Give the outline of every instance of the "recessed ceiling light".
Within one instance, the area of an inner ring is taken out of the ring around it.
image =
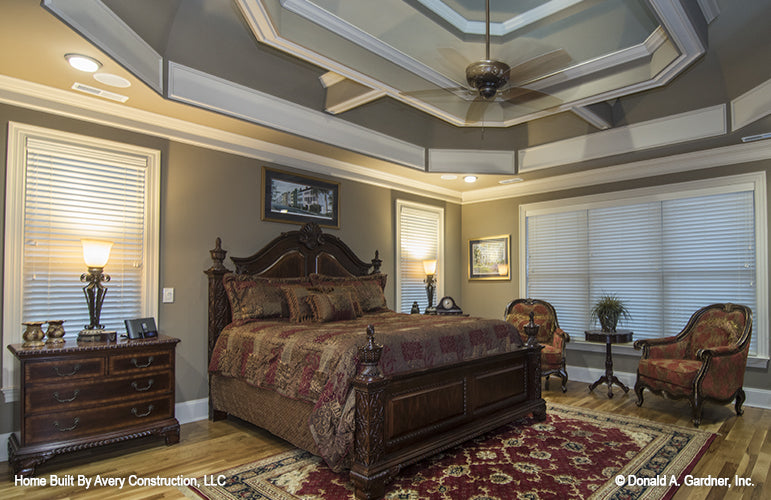
[[[524,181],[524,179],[517,177],[516,178],[512,178],[500,180],[498,184],[508,184],[522,182]]]
[[[457,179],[457,175],[451,174],[445,174],[440,177],[443,180],[453,180]]]
[[[464,177],[464,181],[468,183],[473,183],[477,181],[478,177],[473,175],[469,175]]]
[[[86,72],[92,73],[96,71],[103,65],[97,60],[88,56],[69,53],[71,54],[65,54],[65,58],[73,68]]]
[[[131,86],[131,82],[125,78],[121,77],[121,76],[108,73],[102,73],[100,72],[93,75],[96,80],[101,83],[110,86],[121,88],[127,88]]]

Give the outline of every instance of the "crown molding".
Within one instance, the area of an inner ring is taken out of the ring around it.
[[[656,158],[545,178],[531,180],[515,184],[485,188],[463,193],[462,204],[477,203],[600,185],[615,182],[621,182],[657,176],[771,159],[771,141],[752,142]]]
[[[522,149],[518,153],[518,164],[520,173],[569,164],[615,155],[722,135],[727,132],[726,115],[726,105],[722,104],[706,108],[700,109],[626,126],[611,129]]]
[[[741,95],[731,101],[731,128],[735,131],[759,119],[771,114],[771,80],[768,80]]]
[[[6,76],[0,74],[0,102],[21,107],[111,127],[247,157],[321,174],[454,203],[461,203],[461,192],[341,161],[332,158],[298,150],[199,124],[121,105],[99,99]]]

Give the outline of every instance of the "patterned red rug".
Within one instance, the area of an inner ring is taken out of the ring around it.
[[[465,500],[582,498],[659,499],[671,497],[709,446],[716,434],[700,430],[655,423],[645,420],[549,403],[546,422],[534,422],[528,417],[405,469],[387,488],[386,499],[461,499]],[[293,451],[217,473],[227,476],[223,486],[203,486],[203,478],[198,479],[200,487],[190,489],[200,497],[214,500],[254,498],[276,500],[317,499],[333,500],[354,498],[347,474],[337,474],[328,469],[319,458],[300,450]],[[657,479],[644,485],[621,484],[620,475],[626,484],[630,476]]]

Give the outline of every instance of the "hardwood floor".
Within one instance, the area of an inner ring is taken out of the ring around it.
[[[248,424],[231,419],[214,423],[206,420],[182,425],[180,444],[166,447],[161,439],[147,439],[56,457],[39,468],[37,477],[48,479],[52,474],[60,478],[82,475],[93,480],[97,476],[127,478],[133,474],[141,478],[155,477],[172,478],[182,475],[186,478],[199,477],[288,450],[291,446],[267,433]],[[691,474],[694,478],[719,477],[749,477],[754,486],[735,487],[680,487],[674,500],[697,499],[771,499],[771,487],[766,478],[771,472],[771,411],[747,406],[742,417],[735,417],[732,405],[721,406],[706,404],[701,428],[719,434]],[[589,394],[587,383],[569,382],[566,395],[558,389],[559,384],[553,379],[550,391],[543,391],[546,401],[635,416],[671,424],[690,426],[690,409],[686,401],[669,401],[646,392],[643,408],[636,407],[633,391],[626,394],[614,388],[614,398],[608,399],[603,386]],[[119,498],[132,499],[136,498],[151,499],[185,498],[175,487],[130,486],[126,484],[123,488],[92,485],[89,489],[77,485],[52,487],[18,486],[10,478],[7,461],[0,464],[0,498],[25,500],[78,498],[91,499]]]

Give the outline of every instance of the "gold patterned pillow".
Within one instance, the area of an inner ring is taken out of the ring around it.
[[[320,322],[341,321],[354,319],[357,317],[355,305],[351,295],[351,291],[349,287],[342,287],[326,293],[311,294],[304,299],[310,306],[313,312],[313,321]]]
[[[362,311],[368,312],[387,309],[387,304],[385,296],[383,292],[387,281],[387,275],[380,273],[362,276],[338,277],[327,276],[313,273],[309,276],[314,286],[331,286],[336,288],[342,286],[349,286],[353,288],[354,292],[354,298],[359,304]]]
[[[306,298],[312,295],[322,293],[318,288],[315,289],[300,285],[282,286],[281,289],[287,300],[289,308],[289,321],[300,323],[313,321],[313,311]]]
[[[223,276],[223,284],[230,303],[233,320],[266,318],[275,317],[289,317],[289,306],[283,293],[281,287],[291,283],[300,284],[309,284],[306,278],[264,278],[259,276],[228,273]]]

